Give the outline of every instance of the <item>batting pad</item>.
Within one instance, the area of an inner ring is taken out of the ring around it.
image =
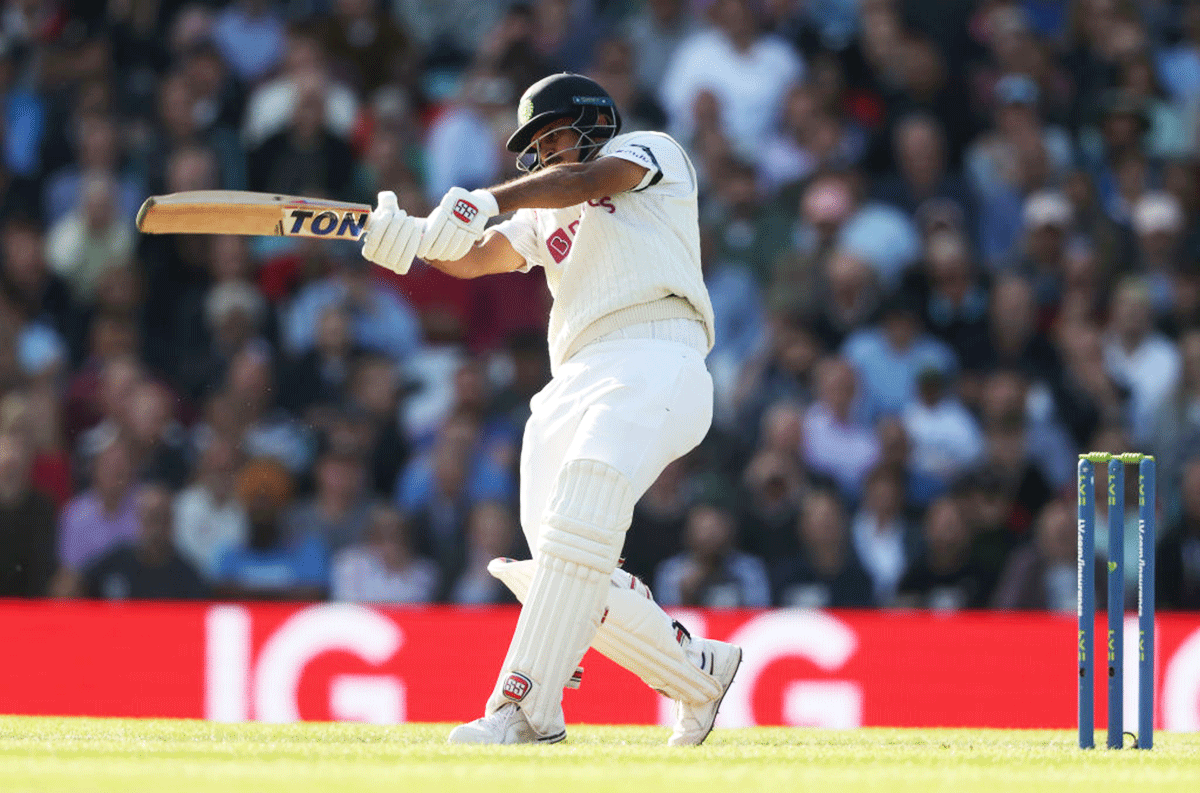
[[[539,537],[529,588],[499,680],[486,708],[489,714],[508,702],[518,703],[535,732],[546,739],[566,730],[561,704],[562,692],[594,637],[601,621],[608,592],[636,498],[631,483],[611,465],[591,460],[569,461],[559,473]]]
[[[640,677],[651,688],[674,700],[696,705],[710,702],[721,694],[721,685],[688,657],[689,636],[681,630],[653,599],[648,587],[626,571],[617,568],[611,576],[607,602],[607,610],[591,646],[599,652]],[[533,560],[519,561],[499,558],[489,563],[488,571],[503,583],[524,603],[536,568]]]

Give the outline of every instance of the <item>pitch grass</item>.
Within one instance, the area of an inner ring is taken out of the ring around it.
[[[1200,735],[1161,734],[1154,751],[1080,751],[1068,731],[938,730],[865,729],[846,731],[770,728],[716,731],[698,750],[666,748],[666,729],[643,727],[571,727],[569,742],[552,746],[456,747],[445,744],[448,725],[413,724],[391,727],[320,723],[218,725],[201,721],[0,717],[0,792],[19,793],[139,791],[176,792],[396,793],[420,790],[479,793],[519,790],[560,793],[644,790],[656,792],[745,793],[752,791],[952,791],[959,793],[1014,791],[1200,791]]]

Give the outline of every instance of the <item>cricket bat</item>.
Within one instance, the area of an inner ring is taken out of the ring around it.
[[[262,236],[288,236],[357,241],[373,208],[369,205],[341,201],[245,191],[202,190],[181,192],[148,197],[137,214],[136,223],[139,232],[155,234],[224,234]]]

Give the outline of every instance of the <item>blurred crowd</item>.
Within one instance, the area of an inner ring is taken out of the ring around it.
[[[412,214],[425,214],[449,186],[483,187],[516,174],[505,144],[523,88],[553,71],[582,71],[608,88],[631,129],[665,129],[690,150],[699,176],[703,264],[717,319],[715,425],[700,448],[669,467],[637,506],[623,561],[666,605],[1043,609],[1075,610],[1075,454],[1085,450],[1150,452],[1158,456],[1158,607],[1200,610],[1200,3],[1192,0],[232,0],[5,0],[0,31],[0,596],[277,599],[470,604],[512,602],[485,567],[493,556],[527,556],[516,518],[516,470],[528,400],[548,379],[545,282],[537,272],[457,282],[420,263],[403,279],[369,266],[352,244],[261,238],[138,235],[132,220],[146,195],[192,189],[246,189],[364,201],[389,188]],[[1137,570],[1136,476],[1128,476],[1126,570],[1131,601]]]

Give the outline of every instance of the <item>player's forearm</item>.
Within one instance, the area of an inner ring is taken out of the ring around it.
[[[495,198],[501,214],[525,208],[552,209],[571,207],[593,199],[598,199],[610,194],[599,181],[593,177],[594,163],[578,163],[557,165],[522,177],[489,190]]]
[[[428,260],[428,264],[446,274],[459,279],[470,279],[486,275],[510,272],[522,266],[525,262],[512,248],[505,237],[494,230],[488,230],[481,241],[472,248],[459,260]]]

